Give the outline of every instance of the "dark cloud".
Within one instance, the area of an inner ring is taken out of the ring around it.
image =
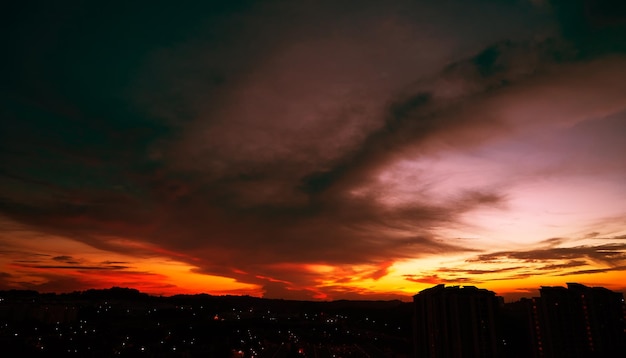
[[[620,52],[624,53],[626,49],[626,41],[624,37],[626,33],[626,8],[623,2],[618,0],[551,0],[550,4],[554,13],[557,17],[564,37],[574,43],[582,56],[589,57],[601,54]]]
[[[548,246],[558,246],[568,240],[566,240],[562,238],[551,238],[540,241],[539,244],[540,244]]]
[[[133,267],[126,265],[120,265],[128,263],[107,261],[98,263],[66,255],[61,255],[59,256],[50,257],[49,260],[44,259],[36,260],[13,260],[13,265],[20,268],[41,269],[54,269],[80,271],[83,270],[126,270]]]
[[[392,260],[391,262],[386,262],[381,264],[380,267],[364,276],[364,278],[370,278],[374,280],[377,280],[385,276],[389,273],[389,269],[393,264]]]
[[[405,280],[418,283],[435,285],[438,284],[473,284],[477,284],[484,283],[486,280],[464,277],[444,278],[437,275],[422,276],[414,275],[404,275]]]
[[[589,264],[584,260],[570,260],[565,263],[553,264],[548,264],[535,268],[536,270],[547,271],[559,271],[563,269],[566,269],[576,267],[585,266]]]
[[[600,263],[615,266],[626,260],[626,244],[620,243],[609,243],[611,244],[577,246],[573,247],[551,247],[525,251],[506,251],[483,254],[467,261],[470,262],[485,262],[483,263],[506,261],[514,260],[524,262],[546,262],[552,260],[570,260],[569,264],[576,266],[582,261],[576,259],[588,259]]]
[[[524,279],[528,278],[533,277],[533,273],[520,273],[516,274],[499,277],[495,277],[484,281],[506,281],[520,279]]]
[[[52,260],[65,262],[66,261],[71,261],[73,260],[71,256],[67,256],[64,255],[60,256],[56,256],[52,258]]]
[[[21,250],[10,249],[6,249],[4,250],[0,250],[0,254],[8,256],[19,256],[24,258],[28,258],[37,261],[43,259],[45,259],[50,257],[53,255],[46,254],[27,251]],[[3,242],[3,247],[7,244]]]
[[[74,270],[120,270],[130,268],[127,266],[116,265],[100,266],[93,266],[71,265],[29,265],[24,264],[20,265],[15,266],[27,268],[46,269],[53,269]]]
[[[79,261],[78,261],[74,259],[70,256],[63,255],[61,256],[56,256],[52,258],[52,260],[68,264],[73,265],[79,264]]]
[[[380,175],[394,163],[438,154],[441,148],[469,149],[494,140],[523,126],[506,111],[514,101],[543,114],[543,94],[566,88],[588,88],[584,103],[591,103],[587,112],[574,108],[553,116],[558,123],[577,120],[568,113],[610,114],[623,103],[623,97],[606,95],[624,89],[614,78],[624,59],[605,60],[605,54],[622,52],[624,21],[612,12],[620,6],[613,2],[552,1],[543,11],[524,1],[495,2],[486,0],[469,3],[463,1],[425,2],[396,1],[384,6],[373,1],[287,3],[282,1],[211,1],[189,7],[158,4],[97,7],[81,3],[69,7],[45,3],[36,12],[15,5],[10,11],[8,54],[1,60],[6,79],[0,87],[0,213],[39,232],[70,238],[100,249],[144,257],[167,256],[198,266],[198,272],[225,276],[262,286],[271,297],[321,297],[325,294],[312,289],[324,274],[294,267],[309,264],[345,266],[368,265],[357,277],[375,280],[385,277],[394,261],[431,255],[482,251],[438,235],[438,228],[461,226],[463,215],[483,208],[507,209],[506,185],[467,187],[436,202],[416,198],[388,205]],[[544,250],[508,251],[478,255],[475,262],[569,260],[571,268],[583,258],[614,265],[625,259],[624,248],[617,244],[560,248],[561,239],[549,239]],[[129,262],[87,262],[74,253],[19,264],[32,269],[127,270]],[[70,288],[80,283],[55,277],[48,283]],[[406,278],[416,282],[446,281],[435,276]],[[523,123],[541,123],[544,119],[531,111]],[[428,185],[419,174],[410,185],[417,190]],[[464,275],[487,273],[479,269],[453,272]]]
[[[499,268],[490,270],[470,269],[462,269],[440,268],[436,271],[448,274],[457,274],[461,273],[462,274],[477,275],[493,273],[499,273],[513,271],[517,271],[523,267],[520,266],[514,266],[516,267],[511,267]]]
[[[615,271],[626,271],[626,266],[622,265],[623,266],[610,267],[606,268],[594,269],[580,270],[563,272],[558,274],[559,276],[572,275],[583,275],[590,274],[603,273]]]

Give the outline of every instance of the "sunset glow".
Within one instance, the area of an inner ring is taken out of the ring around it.
[[[625,292],[626,284],[626,20],[583,0],[444,2],[413,1],[371,2],[226,2],[188,8],[134,7],[98,9],[87,4],[66,9],[49,3],[40,9],[16,9],[8,32],[11,39],[4,65],[0,127],[0,289],[32,289],[48,293],[123,286],[156,295],[207,293],[302,299],[408,299],[420,290],[438,284],[480,286],[510,299],[537,295],[538,287],[575,282]]]

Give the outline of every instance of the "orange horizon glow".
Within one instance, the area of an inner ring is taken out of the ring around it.
[[[32,289],[58,293],[117,287],[133,288],[150,295],[167,296],[182,294],[243,295],[263,297],[265,293],[261,284],[247,283],[243,280],[251,275],[241,270],[233,270],[233,277],[220,276],[199,273],[198,267],[184,261],[193,262],[199,260],[180,253],[173,253],[167,250],[153,250],[151,246],[128,240],[114,239],[115,244],[125,246],[130,250],[140,248],[144,253],[140,255],[131,255],[94,248],[83,243],[59,236],[46,235],[22,229],[2,234],[6,242],[12,242],[13,246],[4,248],[12,252],[11,256],[4,255],[0,260],[2,271],[7,273],[2,289]],[[624,290],[622,270],[605,272],[539,275],[542,262],[518,262],[504,260],[489,263],[479,262],[467,263],[468,258],[475,255],[457,255],[442,260],[441,256],[387,263],[382,266],[384,273],[371,276],[375,272],[381,271],[381,266],[361,265],[357,266],[287,263],[273,265],[274,269],[298,271],[319,277],[312,286],[303,286],[294,282],[257,275],[253,279],[283,283],[295,291],[309,291],[313,300],[360,299],[397,299],[408,301],[421,290],[443,283],[449,286],[475,286],[491,290],[509,300],[536,296],[540,286],[564,286],[568,282],[576,282],[591,286],[600,286],[617,291]],[[607,266],[587,262],[576,267],[576,271],[600,269]],[[53,289],[53,283],[64,278],[75,283],[70,287]],[[63,252],[78,252],[81,256],[63,257]],[[30,258],[23,254],[35,249],[38,253]],[[567,260],[553,260],[554,264],[564,264]],[[161,256],[164,252],[172,253],[171,257]],[[458,279],[459,271],[465,271],[463,277]],[[12,227],[20,227],[15,222]]]

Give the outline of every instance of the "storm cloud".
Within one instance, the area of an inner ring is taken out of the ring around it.
[[[488,242],[459,240],[457,232],[472,232],[485,225],[473,216],[484,212],[510,213],[516,210],[526,183],[540,183],[546,178],[578,176],[582,172],[616,184],[626,173],[626,166],[616,158],[626,147],[619,135],[626,130],[626,92],[625,21],[613,11],[621,5],[613,1],[484,1],[425,2],[315,1],[298,2],[212,1],[190,7],[159,4],[137,5],[40,4],[30,7],[14,4],[7,24],[8,54],[1,62],[7,80],[1,85],[0,156],[0,214],[7,225],[0,247],[19,251],[20,244],[8,236],[58,236],[104,251],[144,258],[165,257],[192,265],[195,273],[225,277],[261,287],[268,297],[319,297],[360,294],[360,288],[342,286],[348,277],[376,281],[395,272],[393,263],[436,256],[466,255],[470,262],[539,260],[547,263],[537,271],[570,270],[583,258],[614,266],[624,260],[623,246],[612,239],[598,246],[572,246],[535,250],[493,250]],[[81,253],[52,253],[46,263],[18,263],[7,253],[5,259],[19,267],[131,272],[142,271],[125,262],[77,261]],[[496,269],[449,269],[459,283],[475,274],[516,271],[514,266]],[[624,206],[594,215],[593,220],[606,219],[623,231]],[[461,168],[485,157],[498,165],[451,170],[445,167],[466,154]],[[407,276],[408,281],[435,283],[441,273]],[[548,232],[526,239],[535,243],[553,234]],[[624,190],[623,183],[611,186],[615,191]],[[582,230],[596,230],[590,221]],[[577,236],[573,228],[562,235]],[[587,133],[600,133],[603,141]]]

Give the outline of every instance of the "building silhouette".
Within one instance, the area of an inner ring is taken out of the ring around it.
[[[498,301],[494,292],[472,286],[461,287],[457,286],[446,287],[442,284],[421,291],[413,297],[414,305],[414,344],[416,357],[498,357],[497,350],[496,320]]]
[[[624,318],[624,299],[623,294],[611,291],[602,287],[589,287],[575,283],[567,283],[567,287],[541,287],[540,292],[541,317],[538,328],[543,331],[541,335],[542,356],[549,357],[603,357],[626,356],[626,340]]]
[[[544,357],[544,349],[543,345],[544,341],[545,321],[540,298],[523,298],[518,301],[507,303],[500,306],[499,313],[498,327],[499,347],[498,353],[501,357],[514,358],[537,358]]]
[[[540,287],[540,297],[524,298],[518,301],[504,304],[494,292],[472,286],[456,286],[446,287],[442,284],[421,291],[413,297],[414,315],[413,341],[415,357],[455,357],[560,358],[626,357],[626,312],[623,294],[600,287],[589,287],[576,283],[567,283],[567,287],[553,286]]]

